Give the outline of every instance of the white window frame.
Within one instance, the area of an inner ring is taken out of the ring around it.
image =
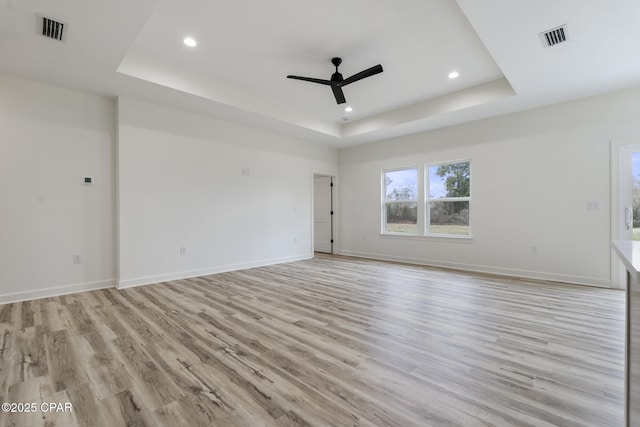
[[[420,188],[423,184],[424,180],[420,178],[420,173],[424,174],[424,169],[420,166],[408,166],[386,169],[382,169],[381,174],[381,234],[400,236],[419,236],[423,235],[422,230],[424,230],[424,203],[421,202],[422,195],[424,190]],[[417,184],[416,193],[417,199],[413,200],[393,201],[388,202],[386,196],[386,186],[385,177],[387,173],[396,171],[413,170],[414,168],[417,172],[416,186]],[[416,233],[400,232],[391,232],[386,230],[387,220],[386,216],[387,208],[386,210],[387,203],[416,203],[417,211],[417,229]]]
[[[425,164],[424,171],[425,184],[424,199],[423,205],[425,222],[424,226],[425,236],[430,237],[464,239],[472,239],[472,211],[473,177],[473,167],[471,159],[458,159],[460,160],[445,161]],[[469,163],[469,197],[457,197],[431,198],[429,193],[430,187],[430,171],[431,167],[445,165],[458,164],[461,163]],[[430,211],[429,204],[432,202],[455,202],[457,201],[468,201],[469,205],[469,233],[465,235],[438,233],[431,233],[430,228]]]

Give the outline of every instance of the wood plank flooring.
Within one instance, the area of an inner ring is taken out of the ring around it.
[[[37,404],[38,411],[27,413],[0,413],[0,425],[5,426],[533,426],[589,427],[621,426],[623,422],[624,292],[618,291],[472,274],[351,258],[319,255],[313,260],[246,270],[123,290],[109,289],[0,306],[0,401]],[[73,412],[40,411],[41,403],[72,403]]]

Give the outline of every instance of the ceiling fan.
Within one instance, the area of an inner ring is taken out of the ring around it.
[[[335,73],[332,75],[330,80],[288,75],[287,78],[302,80],[331,86],[333,93],[338,104],[346,103],[346,101],[342,88],[347,85],[382,72],[384,71],[381,65],[377,65],[348,77],[347,79],[343,79],[342,74],[338,72],[338,68],[342,61],[340,57],[336,57],[331,60],[336,69]]]

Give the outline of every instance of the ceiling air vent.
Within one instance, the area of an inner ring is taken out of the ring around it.
[[[541,33],[540,32],[540,37],[545,47],[551,47],[558,44],[563,43],[567,41],[566,24],[561,26],[560,26]]]
[[[39,24],[39,31],[42,36],[60,41],[64,41],[66,35],[65,31],[67,28],[66,24],[49,18],[38,14]]]

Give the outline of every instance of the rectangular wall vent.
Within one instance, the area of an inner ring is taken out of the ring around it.
[[[67,28],[66,24],[38,14],[39,22],[39,32],[42,36],[56,40],[60,41],[64,41],[66,33],[64,32]]]
[[[540,37],[545,47],[551,47],[558,44],[566,42],[567,40],[566,24],[561,26],[560,26],[541,33],[540,32]]]

